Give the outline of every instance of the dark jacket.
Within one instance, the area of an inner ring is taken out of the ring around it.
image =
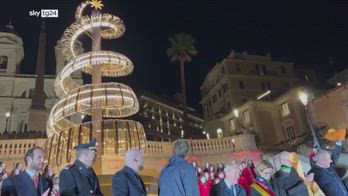
[[[306,186],[302,179],[298,176],[297,181],[294,185],[286,189],[282,189],[280,190],[282,195],[293,196],[309,196],[308,191]],[[281,169],[275,173],[275,179],[282,180],[287,180],[289,176],[289,173],[286,172]],[[286,166],[281,166],[284,167]]]
[[[62,196],[67,195],[65,196],[86,195],[84,196],[91,195],[103,195],[101,192],[98,179],[94,172],[92,168],[86,168],[86,167],[83,163],[78,160],[76,160],[73,165],[70,166],[65,168],[60,172],[59,181],[59,187],[60,195]]]
[[[340,178],[339,177],[334,168],[340,156],[341,151],[342,147],[341,145],[336,145],[331,157],[332,161],[331,167],[327,168],[323,168],[316,165],[310,169],[311,170],[307,173],[314,173],[314,179],[317,183],[323,192],[327,195],[342,196],[348,196],[347,189]]]
[[[239,185],[234,185],[236,191],[236,195],[235,195],[233,190],[227,186],[224,180],[223,180],[219,182],[219,183],[215,185],[211,188],[209,196],[246,196],[246,193],[244,189]]]
[[[123,169],[114,174],[112,178],[112,195],[115,196],[146,196],[146,188],[142,180],[138,174],[126,165]]]
[[[1,195],[4,196],[41,196],[47,189],[52,188],[52,182],[48,179],[40,175],[39,176],[39,182],[38,191],[35,190],[32,179],[28,173],[24,171],[24,172],[21,173],[15,176],[10,177],[5,179],[2,186],[1,191]]]
[[[268,187],[276,196],[287,196],[286,192],[284,191],[289,189],[292,187],[298,182],[299,176],[296,170],[292,168],[290,173],[287,178],[277,179],[278,178],[273,179],[269,182],[263,178],[259,176],[256,177],[255,181],[257,181]],[[251,188],[251,196],[261,196],[261,194],[256,191],[252,186]]]
[[[194,168],[191,164],[187,163],[185,159],[175,156],[173,156],[169,161],[169,162],[162,170],[160,174],[159,181],[159,196],[199,196],[199,191],[198,186],[197,179]]]

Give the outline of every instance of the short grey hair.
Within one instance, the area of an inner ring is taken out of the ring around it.
[[[187,157],[189,149],[189,146],[187,141],[183,139],[179,139],[174,142],[173,152],[174,156],[177,156],[183,158]]]
[[[229,164],[225,166],[224,171],[226,173],[228,173],[234,170],[238,170],[239,172],[239,165],[234,163],[230,164]]]
[[[136,149],[131,149],[127,151],[125,155],[125,163],[126,165],[130,165],[134,160],[135,159],[137,159],[142,156],[142,152],[140,150]]]
[[[314,156],[314,161],[317,162],[317,161],[322,159],[323,158],[327,155],[331,156],[330,155],[330,153],[328,151],[324,150],[318,150],[318,151],[315,157]]]

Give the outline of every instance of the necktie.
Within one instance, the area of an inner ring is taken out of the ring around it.
[[[34,175],[33,178],[33,183],[36,191],[37,190],[38,190],[39,179],[38,175]]]
[[[233,184],[231,187],[231,191],[232,190],[234,196],[237,196],[236,192],[236,188]]]

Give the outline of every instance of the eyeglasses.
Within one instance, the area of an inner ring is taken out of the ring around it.
[[[272,172],[267,172],[261,171],[263,174],[268,175],[272,175],[274,173]]]

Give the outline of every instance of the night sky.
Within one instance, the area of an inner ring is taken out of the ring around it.
[[[233,49],[240,52],[247,51],[251,54],[259,54],[264,55],[270,51],[273,60],[291,62],[295,63],[296,68],[314,68],[322,79],[326,78],[348,66],[348,2],[344,0],[336,1],[305,0],[293,1],[268,0],[264,1],[202,0],[154,0],[150,1],[128,0],[103,0],[104,7],[102,12],[114,14],[121,18],[126,26],[126,32],[121,38],[113,40],[103,40],[102,49],[117,51],[129,57],[135,65],[134,73],[121,81],[135,89],[143,89],[160,95],[164,94],[171,95],[180,91],[179,68],[178,64],[171,64],[166,55],[166,50],[169,46],[168,37],[181,32],[192,34],[196,39],[195,45],[199,53],[190,63],[186,64],[186,74],[189,104],[201,112],[200,99],[201,101],[200,87],[206,75],[215,64],[223,60]],[[51,74],[55,72],[54,46],[64,31],[74,20],[74,13],[76,8],[83,0],[4,0],[1,7],[0,18],[0,25],[4,27],[11,19],[16,30],[22,38],[24,43],[25,56],[21,66],[21,73],[34,73],[35,69],[41,18],[29,17],[29,11],[44,9],[59,9],[59,18],[51,18],[47,20],[47,73]],[[89,50],[91,43],[86,35],[82,38],[85,50]],[[330,60],[334,62],[333,66],[329,64]]]

